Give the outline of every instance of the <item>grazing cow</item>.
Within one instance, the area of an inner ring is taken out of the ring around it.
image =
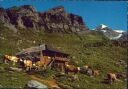
[[[84,65],[84,66],[80,68],[80,73],[86,74],[88,69],[92,67],[87,66],[89,65]]]
[[[6,55],[5,54],[4,59],[5,64],[7,61],[12,61],[13,63],[14,66],[16,62],[17,63],[19,60],[19,58],[15,56],[12,56]]]
[[[38,69],[42,67],[46,68],[47,65],[51,62],[51,58],[46,56],[44,58],[39,61],[35,62],[33,65]]]
[[[116,75],[117,79],[119,79],[123,78],[123,79],[127,78],[127,74],[125,73],[117,73]]]
[[[45,62],[43,61],[38,61],[32,65],[34,66],[38,69],[44,66],[45,64]]]
[[[93,76],[98,76],[99,74],[99,70],[93,70]]]
[[[27,70],[31,70],[32,66],[33,66],[33,64],[31,60],[20,60],[20,62],[23,62],[24,66],[26,69]]]
[[[108,81],[111,85],[112,83],[113,82],[117,80],[117,77],[115,73],[109,73],[107,74],[108,80]]]
[[[68,65],[68,63],[65,67],[66,72],[68,75],[68,72],[74,72],[74,74],[78,73],[80,71],[80,67],[76,67],[73,65]]]
[[[92,68],[88,68],[86,71],[86,74],[91,77],[93,77],[93,72]]]

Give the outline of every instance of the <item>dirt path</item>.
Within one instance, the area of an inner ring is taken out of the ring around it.
[[[52,79],[54,80],[47,80],[41,79],[37,77],[34,75],[28,75],[34,80],[36,80],[40,82],[48,84],[51,88],[55,88],[59,89],[61,88],[57,85],[56,80]]]

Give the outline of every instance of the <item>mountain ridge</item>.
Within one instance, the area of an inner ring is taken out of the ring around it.
[[[0,19],[3,23],[13,25],[16,29],[23,28],[25,29],[28,28],[36,30],[45,30],[46,32],[50,32],[67,33],[72,33],[89,30],[89,29],[85,24],[81,16],[76,15],[71,13],[67,13],[64,8],[65,7],[61,6],[56,7],[44,12],[37,12],[36,8],[30,5],[22,5],[24,6],[17,7],[15,6],[7,9],[1,8],[0,9]]]

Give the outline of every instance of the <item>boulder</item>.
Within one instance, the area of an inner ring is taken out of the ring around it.
[[[79,79],[80,78],[76,75],[72,75],[74,76],[71,76],[71,80],[74,81],[78,81]]]
[[[5,70],[5,68],[4,67],[0,67],[0,73],[4,72]]]
[[[9,69],[10,71],[14,71],[21,72],[22,70],[22,68],[10,67]]]
[[[27,85],[28,89],[48,89],[48,86],[45,85],[35,80],[30,80]]]
[[[1,86],[0,84],[0,88],[3,88],[2,84]]]

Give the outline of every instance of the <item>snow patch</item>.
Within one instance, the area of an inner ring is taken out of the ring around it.
[[[123,34],[119,34],[118,36],[111,38],[112,39],[117,40],[115,39],[119,39],[122,35]]]
[[[100,30],[105,33],[106,32],[108,31],[105,30]]]
[[[113,30],[116,32],[121,33],[125,32],[126,31],[120,30]]]

